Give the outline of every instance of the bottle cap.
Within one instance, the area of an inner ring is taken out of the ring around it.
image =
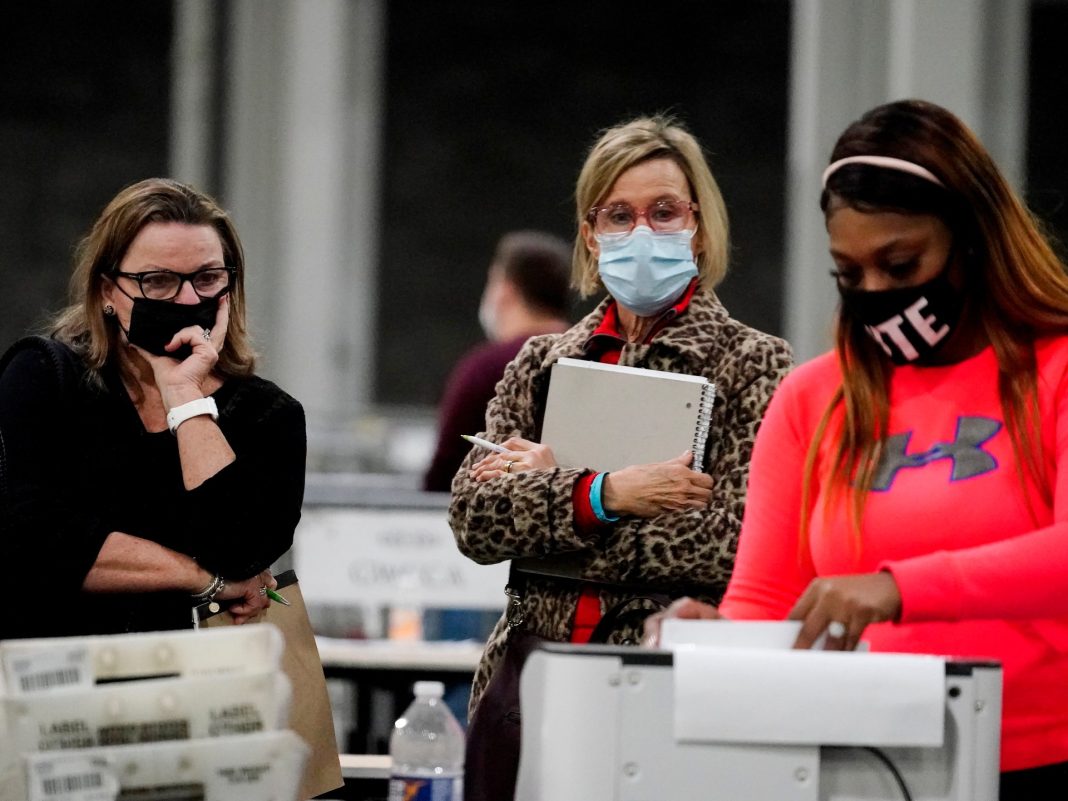
[[[439,681],[419,681],[414,683],[413,687],[413,691],[416,696],[427,696],[441,698],[444,693],[444,684]]]

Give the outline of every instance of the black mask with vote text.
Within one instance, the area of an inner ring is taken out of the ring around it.
[[[142,298],[134,298],[127,338],[129,342],[142,348],[151,353],[183,360],[192,353],[191,347],[184,344],[172,353],[164,349],[178,331],[189,326],[196,326],[207,329],[214,327],[218,306],[218,298],[205,299],[196,304],[182,304],[171,301]]]
[[[843,313],[863,324],[870,335],[882,348],[895,365],[927,362],[948,339],[960,320],[963,304],[961,293],[951,286],[947,277],[948,267],[926,283],[915,286],[884,290],[863,290],[839,288]]]

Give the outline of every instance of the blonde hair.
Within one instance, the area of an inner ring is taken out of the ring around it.
[[[942,183],[940,187],[923,178],[862,164],[848,164],[831,175],[820,202],[825,214],[844,206],[864,212],[890,211],[938,216],[953,233],[955,251],[964,254],[966,313],[971,316],[994,349],[998,365],[998,391],[1022,487],[1029,477],[1045,503],[1052,503],[1052,490],[1042,470],[1043,460],[1037,392],[1036,336],[1068,332],[1068,275],[1035,221],[974,134],[951,112],[925,101],[907,100],[876,107],[846,129],[834,149],[830,162],[856,155],[877,155],[903,159],[926,168]],[[822,418],[807,454],[802,499],[802,543],[806,539],[813,480],[828,481],[827,503],[842,492],[849,493],[851,518],[858,541],[865,500],[873,482],[889,420],[890,367],[860,322],[840,314],[835,328],[836,350],[843,380]],[[826,436],[832,444],[829,463],[817,467],[819,449]]]
[[[150,222],[175,222],[190,225],[207,225],[215,230],[221,242],[225,264],[235,270],[229,294],[230,310],[226,338],[215,369],[224,376],[247,376],[254,371],[255,357],[247,330],[245,315],[246,304],[243,285],[245,266],[243,250],[236,231],[228,215],[213,199],[191,187],[169,179],[152,178],[127,186],[110,201],[78,246],[69,287],[69,305],[55,316],[51,324],[51,336],[68,344],[83,356],[93,381],[100,382],[99,371],[115,352],[119,331],[113,317],[106,317],[103,310],[102,285],[106,275],[118,267],[136,236]]]
[[[581,233],[582,225],[591,209],[606,198],[620,175],[637,164],[654,159],[669,158],[679,166],[687,180],[693,199],[699,206],[695,243],[700,251],[696,259],[701,286],[712,290],[724,277],[728,268],[729,226],[724,201],[698,142],[680,123],[670,116],[657,115],[635,119],[605,130],[591,149],[580,172],[575,192],[578,232],[573,251],[572,283],[584,298],[602,289],[596,258],[589,251]]]

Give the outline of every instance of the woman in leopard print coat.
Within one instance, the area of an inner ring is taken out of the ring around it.
[[[643,585],[674,596],[698,590],[703,597],[718,600],[730,575],[743,511],[750,453],[756,430],[773,391],[792,363],[787,343],[731,319],[712,290],[727,268],[727,222],[723,202],[696,140],[673,120],[646,117],[607,131],[591,151],[578,184],[579,230],[575,256],[576,284],[586,295],[601,288],[598,261],[602,229],[611,223],[632,231],[641,218],[658,233],[684,224],[693,230],[693,281],[686,280],[655,315],[637,316],[610,294],[595,310],[565,333],[533,337],[508,367],[487,410],[487,430],[479,435],[509,447],[509,453],[489,455],[475,447],[454,479],[449,516],[460,550],[471,559],[486,564],[517,558],[577,554],[582,578],[598,588],[602,613],[627,595],[607,584]],[[551,366],[562,357],[603,359],[607,315],[618,322],[618,337],[612,345],[621,365],[705,376],[717,386],[705,459],[705,475],[695,473],[680,459],[613,472],[603,486],[605,506],[621,519],[591,528],[576,517],[575,486],[592,472],[581,467],[556,466],[548,447],[538,445]],[[527,579],[519,603],[527,630],[556,641],[569,641],[583,582],[538,577]],[[503,616],[492,634],[475,677],[470,707],[474,710],[504,651],[509,622]],[[640,633],[628,626],[612,635],[611,642],[635,641]]]

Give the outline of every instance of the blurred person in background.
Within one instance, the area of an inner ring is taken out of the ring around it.
[[[231,601],[234,620],[242,623],[268,605],[266,590],[277,585],[268,567],[290,547],[303,498],[306,440],[303,407],[278,387],[254,374],[255,361],[245,322],[245,263],[242,247],[230,218],[210,197],[171,179],[149,179],[125,188],[107,205],[77,250],[69,305],[55,319],[49,340],[28,337],[9,349],[0,368],[0,539],[9,574],[6,591],[22,600],[17,613],[0,615],[0,638],[129,632],[192,627],[192,607],[208,600]]]
[[[488,341],[473,348],[459,360],[449,375],[439,408],[438,438],[434,454],[423,481],[425,491],[450,492],[453,478],[471,447],[460,436],[484,429],[486,408],[506,367],[529,337],[542,334],[559,333],[568,328],[569,280],[571,265],[570,248],[564,241],[550,234],[537,231],[516,231],[504,235],[499,241],[489,269],[479,308],[479,321]]]
[[[863,637],[874,651],[996,658],[1003,667],[1000,798],[1004,801],[1063,798],[1068,768],[1068,472],[1059,468],[1068,451],[1068,274],[1035,222],[975,135],[949,111],[924,101],[900,101],[875,108],[845,130],[832,152],[821,197],[839,301],[835,350],[797,368],[784,382],[768,409],[754,448],[746,513],[733,577],[719,609],[693,600],[679,600],[663,615],[694,618],[803,620],[796,647],[808,647],[825,632],[827,648],[853,650]],[[661,616],[647,622],[648,640],[655,643]]]
[[[459,360],[448,377],[439,409],[438,437],[433,458],[424,477],[423,490],[449,493],[454,476],[471,446],[460,437],[484,429],[486,408],[506,367],[530,336],[562,332],[569,327],[571,252],[567,242],[546,232],[527,230],[507,233],[499,240],[489,269],[477,316],[488,341],[475,346]],[[492,611],[428,607],[422,612],[422,636],[429,640],[485,639],[500,614]],[[449,684],[445,699],[460,721],[465,722],[470,693],[470,682]]]
[[[728,223],[724,202],[697,140],[675,120],[660,116],[636,119],[605,131],[589,152],[577,182],[573,282],[585,297],[606,289],[608,296],[587,316],[564,333],[531,338],[508,367],[487,412],[485,431],[478,435],[507,448],[502,454],[474,448],[454,481],[449,519],[461,551],[479,564],[523,557],[572,556],[576,577],[570,580],[528,570],[509,578],[510,605],[492,632],[474,681],[466,765],[468,798],[512,798],[519,750],[518,672],[526,644],[535,638],[585,644],[604,619],[608,642],[638,642],[649,592],[673,598],[694,590],[710,601],[721,596],[731,571],[744,502],[751,445],[768,401],[792,362],[788,343],[732,320],[713,291],[728,270]],[[717,386],[703,472],[693,471],[690,451],[662,463],[635,465],[608,474],[556,463],[550,448],[538,444],[552,364],[564,357],[703,376]],[[609,627],[616,614],[633,602],[636,614]]]

